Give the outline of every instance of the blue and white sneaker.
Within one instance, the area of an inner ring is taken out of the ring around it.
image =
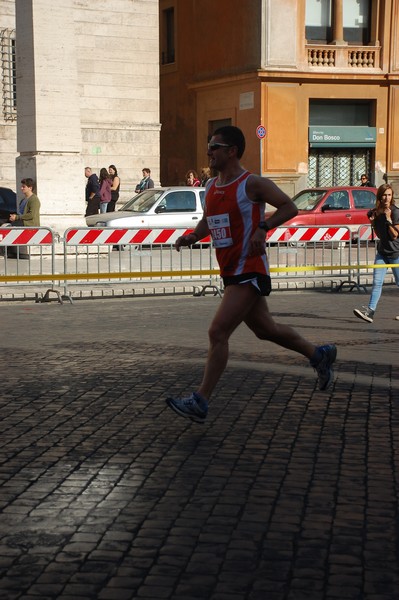
[[[178,399],[172,398],[167,398],[166,401],[167,405],[179,415],[183,417],[188,418],[198,423],[204,423],[208,412],[208,405],[205,399],[201,397],[197,392],[193,392],[190,397]]]
[[[318,352],[320,353],[321,357],[317,362],[311,361],[312,367],[316,370],[318,377],[319,390],[324,391],[332,384],[334,376],[332,365],[336,359],[337,353],[337,349],[335,345],[331,344],[332,345],[325,345],[317,347]]]

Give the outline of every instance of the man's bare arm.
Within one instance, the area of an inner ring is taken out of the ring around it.
[[[209,235],[209,230],[205,214],[205,210],[201,219],[198,223],[193,232],[183,236],[181,236],[176,240],[175,245],[176,250],[179,251],[181,247],[186,246],[190,246],[196,243]]]
[[[295,216],[298,212],[297,208],[290,198],[273,182],[269,179],[253,175],[248,178],[246,189],[246,193],[250,200],[257,202],[269,203],[277,209],[267,220],[269,229],[274,229]],[[266,232],[258,227],[251,238],[248,253],[250,256],[261,255],[265,253],[265,244]]]
[[[267,203],[275,207],[276,211],[269,217],[267,221],[271,229],[279,226],[297,215],[298,209],[288,195],[283,192],[276,184],[269,179],[253,175],[248,178],[246,189],[247,196],[253,201]]]

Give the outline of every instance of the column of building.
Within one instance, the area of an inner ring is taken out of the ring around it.
[[[84,225],[84,181],[81,148],[80,104],[79,99],[73,17],[74,11],[73,0],[16,0],[17,64],[17,150],[19,154],[16,160],[17,190],[22,177],[31,177],[37,181],[37,190],[41,203],[42,225],[47,225],[59,231],[76,224]]]

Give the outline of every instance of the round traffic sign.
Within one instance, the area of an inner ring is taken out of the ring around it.
[[[259,125],[256,130],[256,134],[259,139],[263,139],[266,135],[266,130],[264,126],[263,125]]]

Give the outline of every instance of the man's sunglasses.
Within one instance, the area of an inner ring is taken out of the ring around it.
[[[208,150],[212,150],[211,151],[219,149],[223,147],[231,147],[233,146],[225,143],[208,143]]]

